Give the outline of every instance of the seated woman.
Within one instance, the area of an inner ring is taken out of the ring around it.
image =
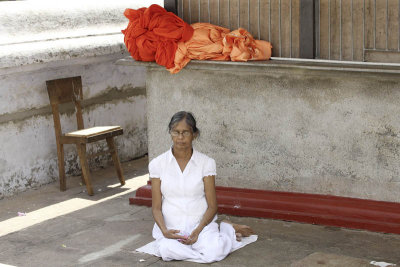
[[[155,242],[156,254],[166,261],[175,260],[187,260],[197,262],[208,263],[222,260],[232,251],[242,246],[239,238],[251,235],[253,231],[250,227],[225,221],[218,226],[216,222],[217,205],[215,185],[216,165],[213,159],[193,149],[192,144],[193,140],[199,136],[200,131],[196,126],[196,122],[192,114],[188,112],[181,111],[173,115],[168,127],[173,143],[172,148],[152,160],[149,165],[149,171],[152,184],[152,210],[155,223],[153,230],[153,236],[156,240]]]

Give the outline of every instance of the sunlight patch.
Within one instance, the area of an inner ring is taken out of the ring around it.
[[[121,196],[137,190],[140,186],[146,185],[149,178],[148,174],[136,177],[133,179],[127,180],[125,185],[120,188],[130,188],[127,190],[99,200],[91,200],[79,198],[75,198],[71,199],[45,207],[28,213],[24,213],[24,216],[19,216],[0,222],[0,237],[23,229],[37,224],[51,219],[77,211]]]

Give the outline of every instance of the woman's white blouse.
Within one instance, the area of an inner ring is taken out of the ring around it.
[[[209,176],[216,175],[216,165],[214,159],[211,158],[193,149],[192,157],[182,172],[177,162],[170,149],[152,160],[149,165],[149,174],[150,178],[159,178],[161,181],[162,205],[162,212],[167,229],[174,229],[190,233],[198,225],[207,209],[208,205],[205,196],[203,178]],[[153,235],[156,238],[161,233],[157,225],[155,224]],[[214,221],[217,219],[215,215]]]

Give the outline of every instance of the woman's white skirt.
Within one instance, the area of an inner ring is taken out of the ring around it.
[[[183,260],[201,263],[209,263],[222,260],[230,253],[244,246],[257,240],[257,234],[243,239],[239,243],[236,239],[235,231],[231,224],[221,222],[219,229],[217,222],[211,222],[199,234],[197,242],[191,245],[186,245],[181,243],[175,239],[166,239],[156,225],[155,226],[153,232],[153,236],[156,240],[140,248],[136,249],[136,251],[151,254],[160,257],[165,261],[178,260]]]

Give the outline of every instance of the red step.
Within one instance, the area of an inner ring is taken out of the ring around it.
[[[216,186],[216,190],[219,209],[218,213],[240,216],[278,219],[325,225],[367,230],[379,232],[400,234],[400,203],[389,202],[343,197],[326,195],[270,191],[266,190],[246,189]],[[139,188],[136,192],[136,196],[129,199],[130,203],[140,205],[151,206],[151,182],[149,181],[147,185]]]

